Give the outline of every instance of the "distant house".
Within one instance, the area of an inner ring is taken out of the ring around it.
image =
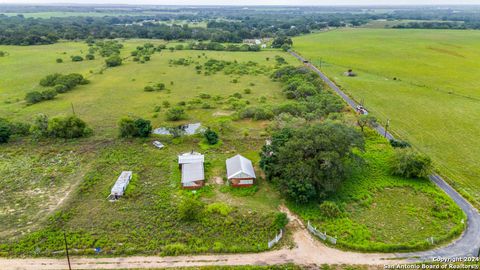
[[[119,197],[123,196],[126,189],[132,177],[132,171],[123,171],[118,178],[111,190],[111,193],[107,199],[111,201],[116,201]]]
[[[188,189],[197,189],[203,186],[205,178],[204,175],[204,155],[192,151],[178,156],[178,161],[181,172],[181,183],[183,188]]]
[[[233,157],[226,160],[227,176],[228,181],[230,182],[231,186],[236,187],[245,187],[253,185],[254,181],[256,177],[252,163],[250,160],[240,155],[237,155]]]

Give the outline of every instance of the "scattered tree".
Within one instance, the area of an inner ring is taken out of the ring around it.
[[[186,116],[184,109],[180,107],[173,107],[166,111],[167,120],[172,121],[176,121],[184,119]]]
[[[113,67],[120,66],[122,63],[122,58],[118,55],[115,54],[107,58],[105,61],[107,67]]]
[[[360,128],[363,133],[365,127],[369,127],[373,128],[377,126],[377,122],[376,118],[370,115],[365,115],[363,114],[357,117],[357,123]]]
[[[432,171],[432,163],[431,159],[427,156],[423,154],[418,153],[410,149],[397,149],[392,164],[392,173],[395,175],[401,176],[409,178],[424,178],[428,176]]]
[[[217,133],[211,129],[209,128],[208,127],[204,134],[204,136],[206,140],[209,145],[214,145],[218,143],[219,139],[219,137]]]

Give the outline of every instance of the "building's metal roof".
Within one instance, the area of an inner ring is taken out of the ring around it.
[[[182,164],[182,177],[181,181],[182,183],[186,183],[195,181],[204,180],[204,171],[203,162],[198,162],[196,163],[190,163]]]
[[[236,155],[236,156],[226,160],[227,173],[227,177],[228,179],[235,178],[256,178],[256,177],[252,163],[250,160],[240,155]]]
[[[204,161],[204,155],[201,154],[196,152],[189,152],[178,156],[178,163],[180,164],[199,163],[203,163]]]
[[[124,192],[132,176],[132,171],[123,171],[118,178],[111,190],[111,194],[123,195]]]

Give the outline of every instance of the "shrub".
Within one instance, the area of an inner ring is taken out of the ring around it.
[[[397,149],[392,164],[392,174],[410,178],[422,178],[426,177],[431,173],[432,169],[432,163],[431,159],[427,156],[423,154],[418,153],[410,149]]]
[[[94,60],[95,58],[96,57],[92,54],[87,54],[85,57],[86,60]]]
[[[155,89],[151,86],[145,86],[144,89],[145,92],[153,92]]]
[[[178,206],[179,216],[181,220],[190,221],[194,221],[200,219],[200,218],[203,214],[205,207],[203,203],[199,200],[195,198],[191,197],[184,197]]]
[[[148,137],[150,134],[152,130],[151,121],[140,118],[134,119],[130,117],[125,117],[121,119],[120,120],[118,124],[119,126],[119,133],[120,137],[128,137],[126,138],[135,137]]]
[[[392,139],[390,141],[390,145],[395,148],[405,148],[410,147],[410,144],[408,142],[400,140]]]
[[[87,126],[85,122],[76,116],[69,116],[65,117],[57,117],[52,119],[48,121],[48,126],[47,130],[50,137],[59,138],[63,138],[67,139],[84,137],[91,134],[91,129]]]
[[[68,91],[69,90],[68,87],[63,84],[58,84],[54,86],[54,90],[58,93],[64,93]]]
[[[107,67],[113,67],[118,66],[122,64],[122,58],[120,56],[115,54],[107,58],[105,61]]]
[[[53,89],[47,89],[49,90],[45,90],[41,92],[42,98],[44,100],[50,100],[54,99],[57,94],[57,93],[58,92]]]
[[[252,92],[250,88],[246,88],[245,90],[244,88],[244,94],[251,94]]]
[[[281,212],[276,214],[274,224],[277,229],[282,229],[287,225],[289,221],[286,213]]]
[[[30,125],[31,124],[19,122],[11,122],[10,125],[12,135],[17,135],[24,136],[29,135]]]
[[[166,111],[167,120],[172,121],[176,121],[184,119],[186,116],[184,109],[183,109],[179,107],[173,107]]]
[[[9,140],[12,134],[10,123],[6,120],[4,119],[0,119],[0,143],[7,143]]]
[[[47,137],[48,135],[48,117],[44,114],[39,114],[35,116],[33,123],[30,128],[30,133],[36,138]]]
[[[165,89],[166,87],[164,83],[158,83],[156,86],[156,90],[159,90],[160,91]]]
[[[61,58],[57,58],[56,61],[56,63],[63,63],[63,59]]]
[[[335,202],[329,201],[325,201],[320,204],[320,210],[325,217],[331,218],[335,218],[340,216],[341,212],[341,210]]]
[[[84,60],[82,56],[78,56],[79,55],[75,56],[71,56],[71,60],[74,62],[79,62]]]
[[[204,134],[204,136],[206,140],[209,145],[214,145],[218,143],[219,139],[219,137],[217,133],[209,128],[208,127]]]
[[[211,95],[206,93],[200,93],[199,96],[199,98],[204,99],[210,99],[211,97]]]
[[[33,92],[28,92],[25,97],[27,104],[34,104],[43,101],[43,96],[40,92],[36,91],[31,91]]]
[[[245,119],[249,118],[255,120],[269,120],[273,119],[274,115],[273,113],[270,109],[262,107],[250,106],[242,110],[239,114],[239,118],[241,119]]]
[[[168,108],[170,107],[170,102],[168,101],[163,101],[162,103],[163,107]]]

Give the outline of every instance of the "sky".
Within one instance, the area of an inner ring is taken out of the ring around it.
[[[480,0],[0,0],[0,4],[37,4],[60,3],[95,4],[131,4],[135,5],[142,4],[165,5],[297,5],[306,5],[310,6],[315,5],[395,5],[442,5],[475,4],[480,5]]]

